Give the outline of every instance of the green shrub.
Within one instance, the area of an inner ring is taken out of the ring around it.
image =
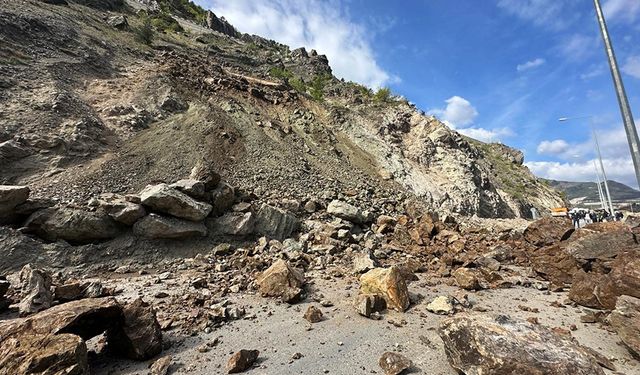
[[[185,18],[193,20],[197,22],[202,23],[206,20],[206,10],[199,6],[188,0],[159,0],[160,9],[165,13],[172,13],[177,14]]]
[[[149,17],[144,17],[141,27],[134,29],[135,36],[138,41],[142,43],[147,45],[151,45],[154,37],[154,33],[151,21]]]
[[[331,78],[331,76],[326,74],[322,74],[324,75],[319,75],[315,76],[310,85],[310,94],[312,98],[318,101],[323,100],[324,90],[327,84]]]
[[[374,101],[380,103],[385,103],[390,101],[391,97],[391,91],[388,87],[384,87],[377,90],[373,97]]]
[[[293,78],[293,74],[289,71],[286,69],[281,68],[277,67],[272,67],[269,71],[270,76],[276,78],[284,79],[287,80]]]
[[[306,93],[307,89],[306,83],[301,79],[297,77],[294,77],[288,81],[290,86],[295,90],[300,93]]]
[[[152,25],[157,29],[161,31],[170,32],[181,32],[185,30],[181,26],[169,13],[161,12],[153,16],[151,20]]]

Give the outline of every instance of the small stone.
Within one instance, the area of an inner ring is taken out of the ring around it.
[[[166,355],[154,361],[150,367],[150,375],[165,375],[167,374],[172,362],[172,358],[171,355]]]
[[[323,319],[323,315],[322,311],[314,306],[309,306],[303,317],[308,321],[312,323],[317,323],[322,321]]]
[[[454,307],[452,302],[452,298],[447,296],[438,296],[430,303],[426,307],[427,310],[433,313],[443,315],[448,315],[454,313]]]
[[[259,350],[246,350],[242,349],[231,356],[226,365],[227,373],[240,373],[250,368],[257,359],[259,355]]]
[[[379,360],[379,365],[383,370],[386,375],[399,375],[404,371],[412,367],[412,361],[400,354],[395,352],[385,352]]]

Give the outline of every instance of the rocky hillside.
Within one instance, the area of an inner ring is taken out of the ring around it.
[[[189,175],[196,163],[205,163],[245,194],[267,200],[295,199],[303,203],[318,197],[344,197],[374,210],[396,212],[412,200],[435,212],[484,217],[527,217],[534,206],[541,212],[562,204],[561,195],[527,171],[520,152],[498,144],[486,144],[465,138],[407,102],[382,90],[374,92],[360,85],[335,79],[326,56],[302,48],[294,49],[260,37],[240,33],[222,18],[184,1],[59,0],[0,1],[0,143],[0,184],[29,185],[34,198],[46,198],[62,204],[83,204],[102,193],[135,193],[151,182],[172,182]]]
[[[590,182],[575,182],[550,180],[549,182],[551,186],[560,191],[564,192],[568,200],[577,200],[581,202],[599,202],[600,200],[596,183]],[[640,199],[640,191],[634,189],[624,184],[609,179],[608,183],[612,200],[615,201],[622,201],[636,199]]]

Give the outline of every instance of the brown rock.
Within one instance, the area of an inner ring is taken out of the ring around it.
[[[531,223],[524,231],[524,237],[527,242],[539,247],[548,246],[567,239],[570,237],[574,230],[572,223],[568,218],[556,217],[545,217]]]
[[[596,288],[595,293],[601,305],[606,309],[611,310],[615,308],[617,297],[621,295],[627,295],[640,298],[640,253],[636,251],[620,254],[611,265],[611,271],[606,277],[603,283]]]
[[[399,375],[404,371],[412,367],[413,365],[412,361],[400,354],[395,352],[385,352],[379,360],[379,365],[384,371],[385,375]]]
[[[259,350],[244,350],[244,349],[232,355],[228,361],[226,368],[229,374],[234,373],[240,373],[250,368],[257,359],[259,355]]]
[[[317,323],[322,321],[323,319],[323,315],[322,311],[314,306],[309,306],[303,317],[308,321],[312,323]]]
[[[403,313],[410,306],[410,299],[406,283],[400,271],[397,267],[393,266],[389,268],[377,268],[370,271],[360,277],[360,289],[363,294],[379,294],[385,299],[387,307]]]
[[[454,369],[466,374],[484,374],[505,375],[509,374],[582,375],[604,375],[603,371],[592,356],[583,348],[570,339],[557,334],[545,327],[514,319],[501,315],[496,316],[482,315],[460,315],[443,320],[438,331],[443,341],[449,362]]]
[[[100,281],[75,281],[67,284],[55,286],[54,291],[54,299],[63,302],[67,302],[84,298],[97,298],[105,295],[105,290]]]
[[[361,294],[356,297],[355,306],[356,309],[359,314],[366,317],[370,317],[374,313],[378,313],[384,311],[386,308],[386,300],[379,295],[375,294]]]
[[[109,348],[129,358],[139,360],[146,360],[158,354],[162,351],[162,335],[159,324],[151,306],[140,299],[138,299],[133,302],[122,309],[123,315],[123,323],[120,325],[111,329],[107,333],[107,340]]]
[[[53,300],[51,292],[51,276],[46,272],[39,269],[34,269],[29,265],[25,265],[22,269],[19,276],[21,288],[22,299],[19,304],[19,311],[21,316],[24,316],[35,313],[50,307]]]
[[[151,364],[150,369],[150,375],[166,375],[172,363],[172,359],[171,355],[167,355],[158,359]]]
[[[546,280],[558,285],[568,284],[572,282],[573,276],[580,268],[576,259],[568,253],[564,252],[562,247],[558,244],[535,250],[530,256],[532,267],[535,272]]]
[[[602,307],[595,293],[596,287],[602,284],[604,276],[599,274],[587,273],[580,269],[574,276],[570,291],[569,292],[569,299],[583,306],[593,308],[602,308]]]
[[[457,285],[461,288],[468,290],[476,290],[481,289],[480,281],[481,273],[477,270],[462,267],[455,270],[452,274],[456,281]]]
[[[640,299],[633,297],[624,295],[617,299],[616,307],[608,317],[608,321],[616,332],[622,341],[629,350],[636,358],[640,358]]]
[[[299,298],[303,291],[303,286],[305,282],[303,273],[288,265],[286,261],[282,260],[278,260],[257,278],[257,282],[259,286],[260,291],[263,296],[276,297],[281,298],[283,302],[291,303]]]

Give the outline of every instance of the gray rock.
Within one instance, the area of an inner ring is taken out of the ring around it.
[[[235,192],[234,188],[227,183],[221,182],[210,194],[210,201],[213,206],[212,216],[219,216],[226,212],[233,206],[235,199]]]
[[[445,351],[452,367],[458,371],[469,375],[496,374],[599,375],[605,375],[592,355],[571,339],[560,336],[548,328],[515,319],[502,315],[495,316],[485,315],[460,315],[455,317],[446,319],[441,322],[438,332],[444,343]]]
[[[133,225],[136,221],[146,215],[146,211],[142,205],[128,201],[125,197],[115,194],[103,194],[98,201],[99,205],[116,221],[129,226]]]
[[[200,221],[207,217],[212,210],[212,206],[206,203],[197,201],[189,196],[177,190],[172,188],[165,184],[157,184],[159,185],[148,186],[141,192],[140,196],[142,204],[158,212],[193,221]]]
[[[196,199],[204,199],[206,196],[205,186],[204,182],[198,180],[192,179],[183,179],[169,185],[169,186],[192,197]]]
[[[231,212],[214,219],[215,231],[222,234],[245,236],[253,233],[255,228],[255,215],[250,212],[243,213],[239,212]]]
[[[30,193],[30,189],[26,186],[0,185],[0,224],[4,218],[12,214],[15,207],[27,201]]]
[[[358,274],[365,273],[379,266],[378,263],[373,256],[371,252],[366,252],[359,254],[355,255],[353,259],[353,271]]]
[[[121,30],[125,29],[129,26],[127,18],[123,15],[118,15],[110,17],[107,21],[108,24],[113,27],[117,29],[121,29]]]
[[[299,226],[299,220],[293,215],[281,209],[264,204],[257,213],[256,226],[255,228],[257,233],[276,239],[281,241],[290,236]]]
[[[136,235],[149,238],[164,239],[178,239],[202,236],[206,236],[207,232],[206,226],[201,222],[194,222],[171,217],[167,217],[156,214],[149,214],[134,224],[133,230]]]
[[[196,164],[192,169],[190,173],[189,179],[199,180],[205,184],[205,190],[210,191],[216,188],[220,182],[221,178],[214,168],[210,163],[200,160]]]
[[[114,238],[120,233],[120,229],[115,221],[103,210],[98,210],[94,212],[90,212],[78,209],[66,208],[49,208],[35,212],[30,216],[25,224],[27,230],[36,234],[42,238],[51,241],[55,241],[59,239],[77,243],[85,243]]]
[[[358,208],[345,202],[337,200],[333,200],[327,207],[327,211],[328,213],[345,220],[358,224],[369,222],[372,220],[371,214],[362,211]]]
[[[22,298],[19,304],[19,314],[23,316],[39,312],[50,307],[53,301],[53,297],[50,290],[52,281],[50,275],[45,271],[38,269],[34,269],[29,265],[25,265],[20,272],[19,278]]]
[[[0,160],[4,159],[7,160],[14,160],[22,158],[27,156],[31,154],[31,152],[19,143],[13,140],[8,140],[0,143]]]

